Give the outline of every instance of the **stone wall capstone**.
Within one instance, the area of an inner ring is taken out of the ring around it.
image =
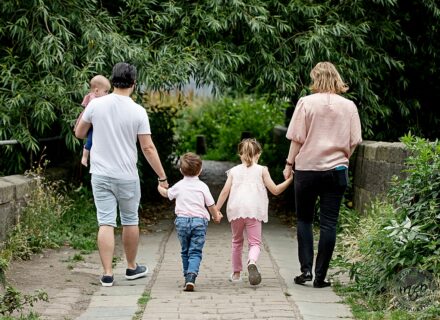
[[[408,155],[408,151],[403,143],[395,142],[387,142],[365,141],[357,147],[354,165],[354,180],[353,184],[354,190],[354,208],[359,212],[364,212],[372,200],[383,197],[389,189],[391,180],[393,176],[404,177],[404,171],[405,167],[404,162]]]
[[[5,240],[8,233],[16,223],[20,209],[24,206],[29,195],[32,189],[35,184],[32,178],[27,177],[23,175],[11,175],[13,176],[0,177],[0,243]]]

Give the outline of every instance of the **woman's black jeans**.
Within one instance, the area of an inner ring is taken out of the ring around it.
[[[336,229],[339,213],[340,206],[348,181],[347,169],[341,170],[317,171],[305,171],[295,170],[294,182],[295,192],[296,210],[298,221],[297,232],[299,259],[301,267],[301,272],[312,272],[314,252],[313,247],[313,221],[316,201],[319,196],[320,202],[320,234],[315,269],[315,280],[321,281],[325,279],[334,248],[336,239]]]

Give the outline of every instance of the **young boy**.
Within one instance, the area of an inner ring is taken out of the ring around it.
[[[180,170],[184,178],[178,182],[173,187],[166,189],[159,185],[158,190],[161,195],[171,200],[176,199],[176,203],[175,212],[177,216],[175,220],[176,231],[181,245],[181,255],[185,280],[184,291],[193,291],[195,287],[195,280],[198,274],[202,256],[202,251],[205,241],[206,231],[211,212],[211,214],[215,223],[220,223],[222,215],[216,208],[214,200],[207,185],[199,179],[202,168],[202,161],[199,156],[193,153],[186,153],[180,159]]]
[[[88,94],[83,98],[81,105],[85,108],[89,103],[89,102],[95,98],[107,95],[111,87],[110,81],[105,77],[101,75],[97,75],[91,79],[90,84],[90,90]],[[92,147],[92,140],[93,130],[92,128],[88,131],[86,144],[84,145],[81,163],[83,165],[86,167],[88,166],[88,159],[91,147]],[[82,113],[78,118],[80,120]]]

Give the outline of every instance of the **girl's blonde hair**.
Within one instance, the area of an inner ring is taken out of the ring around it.
[[[319,62],[312,70],[310,74],[312,81],[310,88],[313,93],[333,93],[337,94],[346,92],[349,88],[347,84],[343,81],[335,66],[329,62]]]
[[[250,167],[254,162],[254,158],[262,152],[262,148],[258,141],[254,139],[248,138],[249,139],[244,139],[239,143],[238,148],[239,155],[241,159],[245,162],[247,167]]]

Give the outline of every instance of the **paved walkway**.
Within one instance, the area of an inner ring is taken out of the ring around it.
[[[221,320],[246,319],[297,319],[314,320],[352,318],[352,314],[346,305],[342,304],[331,288],[313,289],[310,284],[303,286],[293,285],[293,276],[299,273],[295,231],[279,222],[277,218],[270,218],[269,223],[263,226],[264,246],[258,264],[263,280],[259,286],[250,286],[247,280],[247,271],[243,275],[243,282],[231,284],[228,280],[231,271],[230,246],[230,228],[225,218],[219,226],[210,222],[200,271],[196,284],[196,292],[184,292],[181,265],[179,244],[171,221],[163,221],[162,232],[142,236],[138,256],[139,263],[147,263],[151,271],[146,278],[127,282],[123,277],[125,270],[125,261],[118,263],[115,269],[116,282],[114,287],[102,288],[95,292],[88,308],[77,320],[85,320],[116,319],[120,320],[199,319],[217,319]],[[205,166],[205,176],[217,179],[224,174],[224,167],[213,169]],[[146,295],[150,298],[146,305],[139,299]],[[213,192],[215,197],[221,184],[215,186]],[[243,255],[244,263],[247,255]]]
[[[259,286],[251,286],[247,281],[247,272],[244,273],[242,283],[233,284],[228,281],[231,267],[230,258],[230,234],[229,225],[224,221],[219,226],[210,223],[200,273],[197,279],[195,292],[184,292],[178,240],[170,222],[166,222],[164,227],[169,228],[170,232],[163,232],[158,235],[143,235],[139,252],[139,262],[149,264],[151,272],[146,278],[130,281],[124,280],[125,262],[120,262],[115,269],[116,279],[115,286],[110,288],[100,288],[93,296],[87,310],[77,320],[106,319],[130,320],[134,317],[145,320],[174,319],[273,319],[303,319],[308,320],[352,318],[350,311],[333,292],[330,288],[314,289],[311,285],[301,286],[293,285],[293,276],[300,272],[297,260],[296,241],[293,230],[280,223],[275,217],[263,227],[264,245],[258,264],[263,280]],[[148,294],[150,298],[146,305],[137,305],[143,294]]]

